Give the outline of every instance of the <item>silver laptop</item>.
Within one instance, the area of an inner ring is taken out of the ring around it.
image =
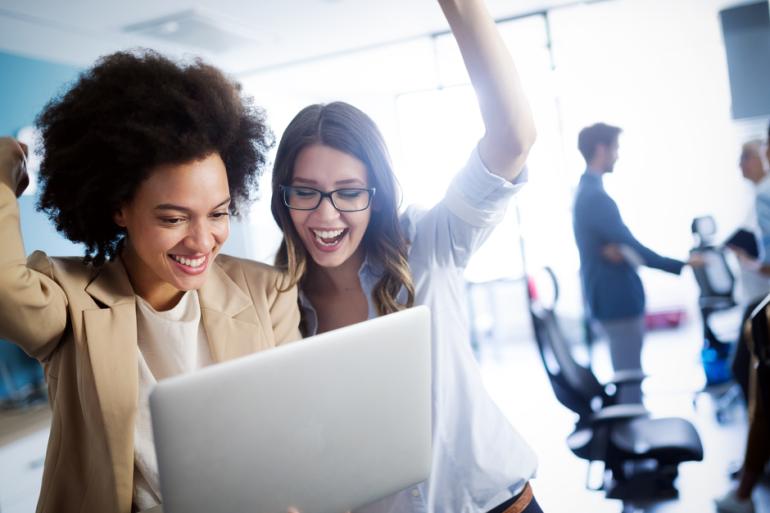
[[[430,349],[430,313],[427,307],[419,306],[160,382],[151,394],[150,402],[164,513],[285,513],[290,505],[303,513],[339,513],[353,509],[425,480],[429,475],[431,454]]]

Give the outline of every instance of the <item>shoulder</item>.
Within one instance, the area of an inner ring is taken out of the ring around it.
[[[416,235],[417,229],[420,219],[424,217],[428,210],[411,204],[399,217],[399,222],[402,232],[408,241],[413,241]]]
[[[250,288],[253,287],[272,289],[278,288],[284,289],[289,280],[288,275],[277,268],[271,265],[253,260],[231,256],[225,254],[221,254],[216,257],[215,264],[227,275],[236,282],[246,281]]]
[[[602,187],[592,183],[587,183],[582,180],[578,187],[575,196],[575,200],[576,204],[583,204],[587,206],[593,206],[597,202],[612,202],[611,198]]]
[[[756,189],[756,193],[758,200],[766,202],[770,202],[770,177],[763,179],[757,186]]]
[[[82,282],[86,284],[92,280],[96,272],[96,268],[93,265],[84,263],[82,257],[50,257],[45,253],[41,251],[35,251],[27,257],[27,263],[28,267],[58,281]]]

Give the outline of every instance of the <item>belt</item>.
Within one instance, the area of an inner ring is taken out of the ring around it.
[[[490,513],[520,513],[524,512],[533,500],[533,494],[532,489],[529,483],[527,483],[521,493],[497,507],[493,509]]]

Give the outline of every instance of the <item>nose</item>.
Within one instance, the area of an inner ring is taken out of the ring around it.
[[[314,213],[315,216],[321,219],[334,219],[338,217],[339,213],[333,205],[330,197],[324,197]]]
[[[192,250],[198,253],[208,253],[218,244],[224,243],[218,239],[222,238],[208,220],[200,220],[191,224],[186,239],[187,246]]]

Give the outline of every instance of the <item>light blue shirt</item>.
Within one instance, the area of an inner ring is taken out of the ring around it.
[[[758,224],[760,231],[761,240],[760,249],[760,259],[766,264],[770,264],[770,175],[766,175],[756,186],[756,211]]]
[[[510,199],[526,182],[526,169],[513,184],[487,171],[475,148],[464,169],[455,177],[444,199],[427,212],[409,208],[401,217],[402,226],[411,244],[408,260],[415,287],[415,304],[429,305],[432,314],[432,470],[429,479],[418,485],[359,509],[355,513],[479,513],[487,511],[516,495],[535,474],[537,462],[534,452],[510,424],[486,391],[469,343],[469,330],[463,273],[468,261],[502,219]],[[362,287],[368,299],[369,319],[377,316],[371,294],[382,273],[366,260],[359,272]],[[317,314],[305,296],[299,292],[309,334],[317,331]]]

